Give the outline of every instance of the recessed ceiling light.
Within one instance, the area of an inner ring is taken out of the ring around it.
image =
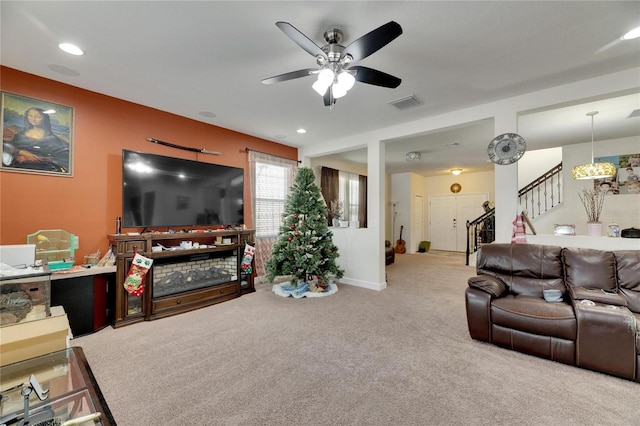
[[[84,51],[77,46],[73,44],[69,43],[61,43],[58,45],[60,49],[69,54],[79,56],[84,55]]]
[[[204,116],[202,117],[212,118],[216,117],[216,114],[212,113],[214,112],[206,111],[202,111],[198,113],[200,114],[198,115]]]
[[[448,148],[457,148],[461,146],[461,144],[457,142],[449,142],[451,143],[446,143],[444,146]]]
[[[299,128],[298,130],[297,128],[297,133],[301,134],[305,134],[307,131],[307,130],[303,128]]]
[[[640,37],[640,27],[637,27],[623,35],[621,38],[623,40],[631,40]]]

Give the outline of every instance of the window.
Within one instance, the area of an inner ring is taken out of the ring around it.
[[[288,176],[289,172],[288,167],[275,165],[265,162],[256,161],[255,198],[255,225],[257,237],[273,237],[279,235],[281,220],[281,215],[283,214],[287,195],[289,188]]]
[[[367,227],[367,177],[353,173],[333,169],[326,167],[322,167],[321,172],[321,185],[322,193],[328,205],[335,200],[339,200],[342,207],[342,220],[348,221],[353,223],[357,222],[359,227]],[[330,215],[329,220],[333,219]]]
[[[347,172],[339,171],[339,200],[341,201],[344,208],[343,215],[343,220],[354,221],[359,221],[359,175]]]
[[[248,150],[250,174],[251,178],[251,201],[253,226],[256,230],[256,252],[254,257],[257,276],[265,275],[266,263],[272,254],[273,246],[279,234],[282,216],[285,206],[287,196],[297,170],[297,161],[252,150]]]

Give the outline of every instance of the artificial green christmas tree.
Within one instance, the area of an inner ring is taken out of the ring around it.
[[[330,276],[341,278],[344,272],[337,266],[335,261],[338,256],[338,250],[332,240],[332,234],[328,227],[327,220],[327,209],[319,187],[315,183],[314,173],[310,168],[300,167],[298,171],[285,205],[279,237],[274,245],[272,255],[266,264],[267,278],[272,283],[276,276],[292,276],[291,285],[295,287],[301,282],[310,283],[322,290],[328,288]]]

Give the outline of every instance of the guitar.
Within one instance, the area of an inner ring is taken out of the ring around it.
[[[396,241],[395,252],[395,253],[402,254],[406,253],[406,249],[405,242],[402,238],[403,226],[401,226],[400,235],[399,239]]]

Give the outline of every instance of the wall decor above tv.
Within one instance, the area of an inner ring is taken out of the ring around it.
[[[240,168],[176,158],[127,150],[123,150],[122,167],[122,215],[124,228],[142,227],[147,228],[168,227],[236,225],[244,223],[244,169]]]

